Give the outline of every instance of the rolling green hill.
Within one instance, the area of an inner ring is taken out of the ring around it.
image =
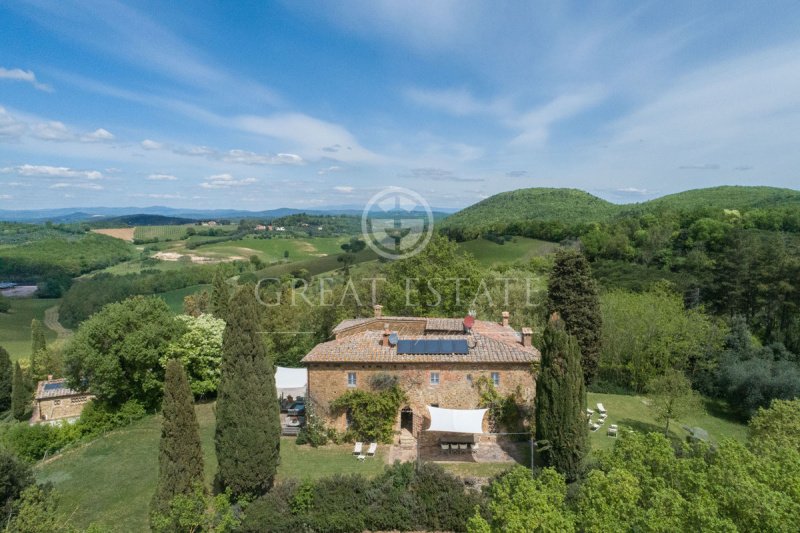
[[[583,191],[572,189],[532,188],[500,193],[457,212],[440,223],[438,228],[460,240],[473,238],[491,231],[507,232],[511,234],[520,234],[513,225],[536,224],[543,226],[552,223],[569,226],[594,222],[605,222],[621,214],[663,210],[688,211],[700,209],[720,210],[725,209],[749,210],[756,209],[789,209],[800,208],[800,191],[762,186],[722,186],[711,188],[690,190],[637,204],[613,204]]]
[[[761,186],[721,186],[712,188],[696,189],[669,195],[640,204],[643,209],[659,209],[690,210],[703,208],[720,209],[743,209],[781,207],[800,207],[800,191],[795,190]]]
[[[588,222],[607,219],[619,212],[620,207],[583,191],[575,189],[531,188],[500,193],[483,200],[448,217],[439,225],[443,230],[457,227],[466,228],[474,226],[489,227],[498,224],[508,224],[520,221],[533,220],[545,221],[554,220],[568,220],[572,222]]]

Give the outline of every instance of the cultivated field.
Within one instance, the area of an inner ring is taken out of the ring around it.
[[[350,240],[345,237],[320,237],[306,239],[284,238],[262,239],[248,238],[201,246],[193,251],[208,257],[219,257],[242,256],[248,258],[252,255],[258,256],[260,260],[266,263],[281,261],[296,261],[343,253],[340,245]],[[284,255],[288,251],[288,258]]]
[[[124,240],[129,242],[133,242],[136,228],[115,228],[113,229],[95,229],[91,230],[92,232]]]
[[[45,323],[45,311],[49,308],[59,305],[60,299],[19,298],[11,300],[11,311],[7,313],[0,313],[0,343],[9,353],[12,360],[29,358],[31,349],[30,323],[33,317]],[[53,342],[57,336],[55,332],[46,328],[45,332],[48,343]]]
[[[166,225],[162,226],[140,226],[135,229],[134,239],[139,240],[146,240],[159,239],[159,241],[179,240],[186,237],[186,229],[192,225]]]

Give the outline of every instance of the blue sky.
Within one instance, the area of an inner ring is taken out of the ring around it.
[[[332,2],[87,2],[6,2],[0,10],[0,209],[88,206],[170,205],[175,207],[260,209],[362,204],[385,185],[412,188],[436,206],[463,207],[499,191],[538,186],[580,188],[616,202],[640,201],[680,190],[723,184],[752,184],[800,188],[800,4],[796,2],[517,2],[356,0]]]

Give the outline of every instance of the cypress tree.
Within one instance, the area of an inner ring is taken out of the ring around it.
[[[580,473],[583,460],[588,450],[588,428],[585,414],[586,392],[580,361],[580,351],[576,338],[566,332],[564,323],[555,312],[544,332],[540,372],[537,381],[535,417],[536,437],[538,441],[547,441],[542,453],[545,463],[565,475],[568,480],[575,480]]]
[[[203,485],[204,476],[203,455],[199,434],[199,428],[194,408],[193,398],[185,371],[180,361],[172,358],[166,365],[162,412],[163,417],[159,450],[159,472],[157,488],[151,503],[151,516],[168,513],[170,503],[178,495],[191,496]]]
[[[44,327],[40,321],[36,319],[32,319],[31,324],[31,346],[30,369],[31,377],[34,382],[42,376],[43,359],[47,358],[46,349],[47,351],[45,332]]]
[[[26,382],[26,378],[18,362],[15,364],[12,386],[11,408],[14,418],[20,421],[26,420],[30,410],[30,390]]]
[[[218,318],[226,320],[229,311],[230,299],[230,291],[221,268],[217,268],[213,278],[211,300],[211,312]]]
[[[14,371],[8,352],[0,345],[0,412],[6,411],[11,408],[12,387]]]
[[[219,489],[230,489],[234,497],[248,496],[257,497],[264,494],[271,488],[280,458],[280,417],[272,363],[268,360],[263,342],[259,334],[259,309],[256,303],[252,286],[245,286],[238,291],[232,300],[223,339],[221,373],[216,410],[217,421],[215,439],[216,451],[219,467],[217,482]]]
[[[581,252],[574,250],[561,250],[556,255],[554,266],[548,284],[548,292],[547,311],[551,314],[557,311],[565,323],[567,332],[577,338],[581,353],[581,365],[583,369],[585,385],[591,384],[597,372],[600,350],[602,321],[601,317],[598,290],[587,259]]]

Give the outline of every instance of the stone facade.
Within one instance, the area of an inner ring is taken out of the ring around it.
[[[30,423],[50,423],[56,421],[77,419],[88,402],[95,397],[91,394],[70,389],[66,386],[65,379],[39,381],[37,388],[34,413]]]
[[[532,404],[535,393],[535,383],[530,363],[473,363],[375,364],[353,363],[314,363],[309,366],[308,396],[314,405],[316,414],[330,427],[343,431],[347,428],[346,414],[332,411],[329,406],[331,402],[349,390],[360,388],[369,389],[371,378],[379,374],[390,374],[398,377],[401,389],[406,393],[408,400],[398,413],[395,422],[395,431],[399,433],[402,427],[408,429],[416,438],[421,431],[429,426],[430,420],[427,405],[445,408],[464,409],[478,408],[480,399],[475,382],[481,375],[491,379],[494,372],[499,380],[496,388],[499,393],[505,396],[519,391],[524,402]],[[349,375],[355,373],[355,385],[349,384]],[[488,431],[488,421],[484,419],[484,430]],[[436,376],[432,379],[434,373],[438,374],[438,383],[434,383]]]

